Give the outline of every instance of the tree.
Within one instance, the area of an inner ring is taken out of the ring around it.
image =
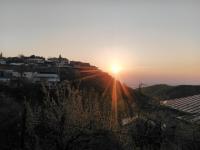
[[[21,54],[17,57],[22,58],[26,57],[22,54]]]
[[[35,55],[31,55],[30,58],[36,58],[36,56]]]

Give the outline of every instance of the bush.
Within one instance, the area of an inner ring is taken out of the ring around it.
[[[114,139],[113,143],[111,136],[106,135],[105,132],[99,132],[102,131],[111,131],[112,127],[111,120],[111,99],[104,97],[104,99],[96,92],[93,90],[88,91],[86,90],[78,90],[70,86],[69,84],[64,83],[59,85],[55,91],[51,91],[43,87],[44,95],[45,93],[44,99],[42,105],[33,105],[29,102],[25,102],[25,115],[26,119],[23,119],[26,121],[25,125],[25,144],[28,149],[34,149],[37,147],[50,150],[59,149],[63,150],[70,146],[67,144],[70,144],[73,148],[73,143],[69,142],[72,138],[78,134],[83,139],[88,135],[88,131],[92,132],[90,138],[91,142],[97,142],[97,144],[103,140],[104,142],[103,137],[107,138],[109,143],[105,143],[108,147],[108,148],[113,146],[109,146],[116,142]],[[84,140],[82,144],[84,145]],[[95,135],[100,135],[100,137],[98,136]],[[87,134],[85,133],[87,130]]]

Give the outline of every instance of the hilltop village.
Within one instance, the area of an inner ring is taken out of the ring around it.
[[[43,57],[34,55],[28,56],[21,55],[17,57],[3,57],[3,55],[1,52],[0,57],[0,82],[3,83],[8,84],[12,83],[12,84],[20,80],[29,82],[34,83],[45,83],[50,87],[51,87],[64,80],[66,80],[74,77],[74,74],[78,74],[81,71],[86,71],[84,72],[91,71],[98,71],[98,69],[96,66],[92,66],[88,63],[77,61],[70,61],[66,58],[64,58],[60,55],[56,58],[57,57],[47,58],[47,59]]]

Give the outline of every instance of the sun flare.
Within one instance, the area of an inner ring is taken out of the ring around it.
[[[121,67],[119,65],[115,64],[114,63],[111,67],[111,72],[114,74],[119,74],[121,70]]]

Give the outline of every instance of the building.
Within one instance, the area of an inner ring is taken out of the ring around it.
[[[0,70],[0,82],[7,83],[11,80],[12,74],[10,70]]]
[[[21,56],[22,57],[10,57],[6,58],[7,63],[10,64],[16,64],[14,63],[19,64],[17,63],[24,64],[25,62],[25,58]]]
[[[42,64],[46,61],[44,59],[40,58],[28,58],[27,61],[28,64],[31,64],[29,63],[34,64]]]
[[[26,62],[26,63],[31,64],[43,64],[45,62],[45,58],[39,56],[31,55],[32,56],[28,57],[25,58]]]
[[[58,58],[54,57],[52,58],[48,58],[48,60],[46,62],[49,64],[51,64],[58,67],[68,67],[69,65],[69,60],[66,58],[62,58],[61,54]]]
[[[12,62],[14,63],[10,63],[10,65],[15,66],[21,66],[26,64],[22,63],[18,63]]]
[[[60,79],[58,74],[44,73],[37,73],[35,74],[34,74],[33,78],[33,82],[46,82],[44,81],[51,82],[60,82]]]
[[[35,83],[41,83],[43,84],[50,89],[54,89],[59,82],[60,82],[60,78],[58,74],[46,73],[36,73],[33,77],[32,82]]]
[[[70,65],[75,68],[81,68],[86,67],[90,67],[90,64],[89,63],[85,63],[78,61],[70,61]]]
[[[0,65],[5,65],[6,64],[6,60],[5,60],[2,58],[0,58]]]
[[[182,112],[186,114],[185,115],[176,117],[179,118],[177,119],[188,121],[186,122],[196,123],[200,124],[200,93],[199,95],[195,95],[187,97],[180,98],[168,100],[165,100],[161,102],[161,105],[163,105],[171,108]]]
[[[21,73],[17,71],[11,70],[2,70],[0,74],[1,74],[1,77],[3,73],[8,79],[9,77],[9,80],[13,80],[21,78],[28,80],[30,80],[30,82],[33,78],[34,74],[37,74],[33,72],[21,72]]]
[[[46,59],[42,57],[33,55],[28,57],[21,55],[17,57],[11,57],[5,58],[1,57],[0,60],[0,68],[4,70],[9,70],[10,76],[5,79],[5,76],[1,75],[1,80],[4,81],[10,80],[14,82],[15,81],[26,81],[34,83],[39,83],[43,82],[51,84],[55,84],[61,81],[61,80],[65,80],[68,78],[72,79],[74,74],[80,74],[80,72],[87,72],[94,71],[98,70],[98,68],[94,66],[92,66],[88,63],[86,63],[78,61],[70,61],[66,58],[62,58],[61,54],[58,58],[55,57]]]

